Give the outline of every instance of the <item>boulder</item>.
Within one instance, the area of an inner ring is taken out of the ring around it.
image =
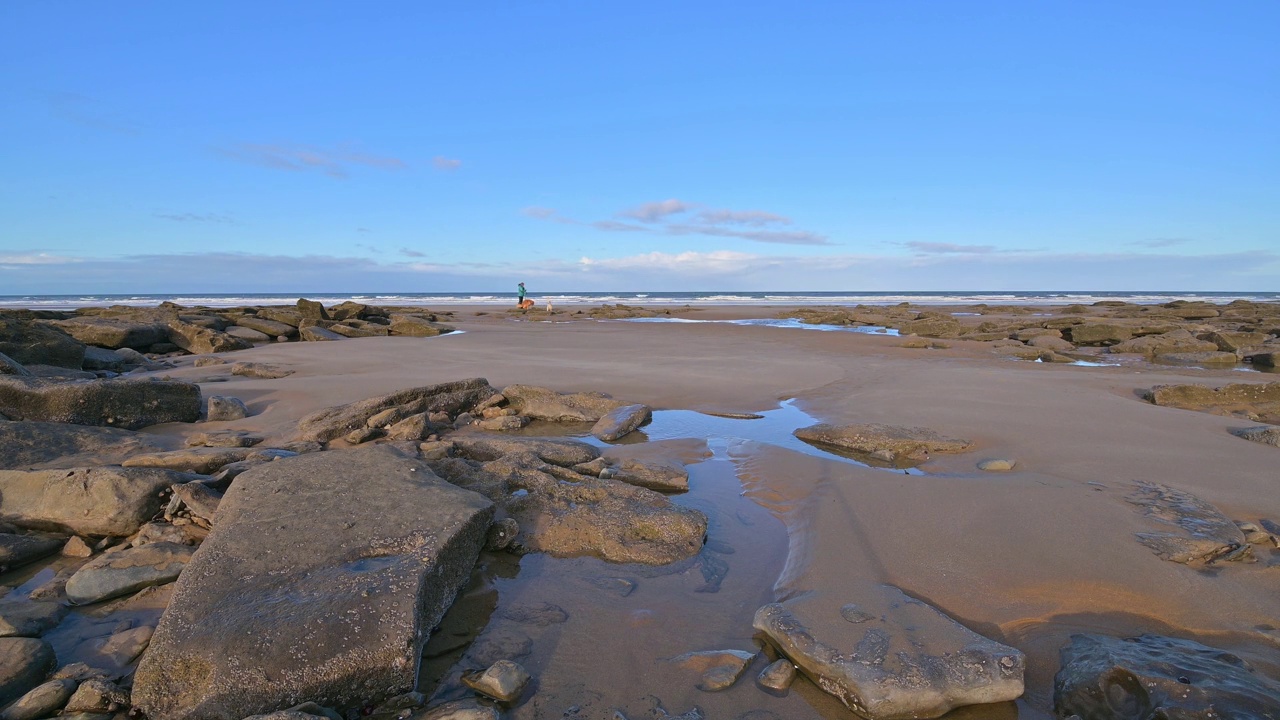
[[[1280,447],[1280,427],[1274,426],[1257,426],[1253,427],[1231,430],[1232,434],[1247,440],[1273,446],[1274,447]]]
[[[1280,352],[1270,351],[1254,352],[1245,355],[1244,359],[1257,367],[1269,368],[1273,368],[1277,367],[1277,360],[1280,360]]]
[[[173,484],[197,480],[197,476],[161,469],[108,467],[65,470],[0,470],[0,518],[20,527],[55,530],[85,536],[112,536],[125,537],[133,534],[160,509],[159,493]]]
[[[707,526],[707,517],[697,510],[676,505],[660,493],[609,479],[595,478],[553,465],[547,465],[531,454],[511,454],[483,464],[452,457],[432,462],[432,467],[450,482],[479,491],[499,503],[506,514],[517,521],[519,532],[513,544],[527,551],[542,552],[561,557],[594,556],[612,562],[660,565],[695,556],[703,547]]]
[[[1222,719],[1273,718],[1280,716],[1280,683],[1256,672],[1246,661],[1229,652],[1192,641],[1147,634],[1138,637],[1118,638],[1092,634],[1077,634],[1060,653],[1061,668],[1054,679],[1054,706],[1058,717],[1076,716],[1100,720],[1137,718]]]
[[[265,363],[247,362],[238,362],[231,365],[231,374],[245,377],[261,379],[276,379],[286,377],[293,374],[294,370],[281,368],[277,366]]]
[[[1062,338],[1051,335],[1040,335],[1030,339],[1028,345],[1037,349],[1059,352],[1075,350],[1075,346],[1070,342]]]
[[[84,425],[117,427],[131,430],[167,422],[194,422],[200,418],[200,387],[194,383],[128,378],[100,380],[63,382],[34,378],[0,376],[0,411],[12,419],[42,422],[58,422]]]
[[[178,320],[168,322],[170,342],[191,354],[203,354],[227,352],[253,348],[252,343],[217,330]]]
[[[367,421],[376,414],[392,407],[402,407],[403,417],[422,412],[446,412],[452,415],[468,410],[495,392],[483,377],[409,389],[386,395],[317,411],[300,420],[297,439],[326,442],[366,426]]]
[[[881,424],[857,424],[837,426],[824,423],[795,430],[793,434],[803,441],[822,446],[831,446],[861,455],[889,461],[898,464],[918,464],[928,459],[929,453],[960,453],[968,450],[972,445],[971,441],[943,436],[927,428],[893,426]]]
[[[231,421],[246,418],[248,414],[248,409],[244,402],[239,398],[228,396],[215,395],[209,397],[206,413],[206,419],[211,422]]]
[[[133,702],[151,718],[233,720],[286,708],[306,699],[345,711],[371,705],[415,687],[424,642],[469,577],[494,511],[485,498],[442,481],[425,465],[384,445],[345,451],[307,454],[259,466],[240,475],[223,498],[216,526],[184,572],[135,676]]]
[[[1109,346],[1128,340],[1133,336],[1132,328],[1108,323],[1084,323],[1070,326],[1064,329],[1068,339],[1076,345],[1093,346]]]
[[[902,323],[898,328],[900,333],[927,337],[942,338],[954,337],[960,334],[962,326],[958,321],[948,318],[934,317],[936,318],[924,318]]]
[[[507,399],[510,407],[516,410],[517,414],[539,419],[562,422],[571,421],[595,423],[610,412],[628,404],[599,393],[587,393],[561,394],[547,388],[523,385],[511,385],[503,389],[502,393]]]
[[[1230,414],[1240,412],[1250,412],[1265,422],[1270,422],[1272,417],[1280,423],[1280,381],[1263,384],[1229,384],[1216,389],[1200,385],[1157,385],[1145,394],[1146,399],[1155,405],[1204,411],[1219,414]]]
[[[65,537],[38,535],[21,535],[12,533],[0,532],[0,573],[4,573],[13,568],[19,567],[59,551],[65,541]]]
[[[0,469],[28,468],[36,465],[66,467],[116,464],[135,454],[161,451],[173,449],[176,441],[172,438],[107,427],[95,427],[60,423],[16,421],[0,423]]]
[[[330,316],[327,312],[322,303],[303,298],[299,298],[296,305],[298,314],[302,319],[321,320],[331,320]]]
[[[42,683],[46,677],[56,666],[56,658],[53,648],[43,640],[28,638],[14,638],[0,638],[0,707],[24,695]]]
[[[284,337],[289,338],[297,337],[298,332],[297,323],[301,318],[295,318],[292,324],[281,322],[263,317],[247,316],[237,316],[234,321],[238,326],[256,331],[272,338]]]
[[[1202,365],[1227,366],[1236,364],[1239,358],[1233,353],[1213,351],[1203,352],[1169,353],[1157,355],[1156,359],[1160,362],[1189,365]]]
[[[672,658],[672,662],[684,668],[700,673],[701,677],[697,685],[702,691],[713,692],[726,690],[733,685],[759,653],[737,650],[691,652]]]
[[[212,474],[228,464],[247,460],[255,462],[266,462],[295,455],[293,452],[270,448],[242,447],[196,447],[156,453],[136,455],[125,460],[122,465],[127,468],[165,468],[178,471],[207,475]]]
[[[450,326],[434,322],[420,316],[404,314],[391,314],[390,334],[395,335],[422,337],[432,337],[451,332],[455,329]]]
[[[0,352],[22,365],[49,365],[79,370],[82,366],[85,346],[59,329],[27,319],[0,316]]]
[[[591,434],[598,439],[608,442],[613,442],[630,433],[651,419],[652,411],[648,406],[640,404],[633,404],[614,408],[599,419],[591,429]]]
[[[289,326],[295,329],[299,327],[303,319],[302,315],[295,308],[273,307],[259,308],[256,314],[258,318],[263,318]]]
[[[41,718],[52,717],[63,707],[77,688],[77,682],[69,679],[58,679],[46,682],[29,691],[0,714],[0,720],[37,720]]]
[[[612,479],[632,485],[662,492],[678,493],[688,491],[689,474],[682,464],[672,460],[649,460],[643,461],[626,458],[613,465],[608,466]]]
[[[252,343],[264,343],[273,341],[273,337],[259,331],[250,328],[234,325],[229,327],[224,331],[227,335]]]
[[[777,694],[786,692],[794,681],[797,673],[795,665],[789,660],[783,658],[770,663],[759,675],[756,681],[758,685],[767,691]]]
[[[124,348],[145,349],[156,343],[169,341],[169,329],[165,323],[155,320],[82,316],[69,319],[45,321],[50,325],[54,326],[84,344],[111,349]]]
[[[0,352],[0,375],[31,376],[30,371],[14,360]]]
[[[118,373],[124,370],[125,361],[112,350],[93,346],[86,346],[84,359],[82,365],[83,369],[93,371],[104,370]]]
[[[517,663],[504,659],[496,662],[482,672],[473,675],[464,674],[461,679],[464,684],[482,694],[501,702],[511,703],[520,698],[531,678],[528,672]]]
[[[344,336],[318,326],[306,326],[300,328],[299,333],[300,340],[311,342],[336,341],[345,339]]]
[[[14,601],[0,600],[0,637],[38,637],[56,626],[67,613],[67,607],[62,602],[46,602],[23,599]]]
[[[491,461],[510,454],[531,453],[545,462],[564,467],[569,467],[588,462],[600,457],[600,451],[595,447],[584,442],[570,439],[548,438],[511,438],[470,436],[452,438],[456,452],[464,457],[481,462]]]
[[[345,323],[336,323],[327,329],[331,332],[350,339],[361,338],[386,336],[390,334],[389,329],[382,326],[370,323],[362,324],[358,326],[350,323],[357,323],[360,321],[348,321]]]
[[[1137,539],[1163,559],[1180,563],[1211,563],[1221,560],[1241,560],[1252,556],[1250,545],[1237,525],[1213,506],[1194,495],[1178,489],[1159,484],[1139,483],[1137,491],[1126,500],[1139,508],[1144,515],[1160,523],[1174,526],[1177,531],[1136,533]]]
[[[1107,349],[1107,353],[1138,353],[1151,356],[1172,353],[1217,351],[1217,346],[1212,342],[1198,339],[1184,328],[1160,334],[1145,335],[1114,344]]]
[[[852,711],[871,720],[905,720],[909,718],[936,718],[959,706],[1011,701],[1023,695],[1025,659],[1021,652],[974,633],[935,608],[891,586],[880,585],[858,600],[864,611],[853,623],[842,612],[838,601],[813,594],[761,607],[755,614],[754,627],[765,634],[771,643],[822,689],[836,697]]]
[[[1261,345],[1270,338],[1267,334],[1259,332],[1238,332],[1216,331],[1204,336],[1206,340],[1216,345],[1216,349],[1223,352],[1236,353]]]
[[[195,551],[190,545],[166,542],[155,542],[100,555],[79,568],[66,583],[66,594],[71,603],[80,605],[89,604],[135,592],[144,588],[171,582],[177,579]]]
[[[63,712],[67,715],[73,715],[77,713],[113,713],[129,707],[129,693],[109,681],[98,679],[88,679],[81,683],[69,700]]]

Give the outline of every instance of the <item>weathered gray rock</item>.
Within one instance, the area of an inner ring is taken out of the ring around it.
[[[0,316],[0,352],[22,365],[50,365],[65,368],[80,369],[83,361],[85,346],[59,329],[27,319]]]
[[[1247,410],[1257,415],[1265,422],[1280,422],[1280,381],[1262,384],[1237,383],[1215,388],[1199,385],[1157,385],[1145,394],[1148,401],[1159,406],[1198,410],[1218,414],[1227,414]]]
[[[329,408],[308,415],[299,422],[299,431],[297,439],[324,442],[340,437],[354,430],[365,427],[370,417],[391,407],[401,407],[405,416],[421,412],[446,412],[452,415],[467,410],[495,392],[483,377],[465,380],[409,389],[387,395]]]
[[[1110,346],[1105,352],[1112,353],[1138,353],[1151,356],[1173,353],[1214,351],[1218,349],[1215,343],[1199,339],[1183,328],[1169,332],[1133,338]]]
[[[346,339],[341,335],[331,331],[322,327],[321,326],[304,326],[299,329],[299,336],[302,341],[315,342],[334,341]]]
[[[1070,341],[1077,345],[1096,346],[1114,345],[1129,339],[1133,336],[1132,328],[1108,323],[1085,323],[1070,326],[1064,329]]]
[[[296,326],[297,318],[293,325],[262,317],[246,316],[237,316],[235,320],[236,325],[254,330],[272,338],[284,337],[289,338],[297,337],[298,331]]]
[[[463,675],[461,679],[464,684],[482,694],[502,702],[512,703],[521,696],[531,679],[530,674],[518,663],[503,659],[494,663],[482,672],[472,675]]]
[[[492,505],[484,498],[441,481],[424,465],[385,445],[347,451],[314,453],[265,464],[240,475],[222,500],[217,524],[183,574],[135,677],[133,701],[152,718],[231,720],[288,707],[306,699],[342,710],[374,703],[414,688],[424,641],[469,576],[493,514]]]
[[[195,433],[187,438],[186,443],[187,447],[220,447],[225,448],[230,447],[245,448],[254,446],[259,444],[264,440],[263,436],[245,431],[235,430],[217,430],[203,433]]]
[[[217,330],[178,320],[173,320],[168,323],[169,341],[191,354],[203,354],[227,352],[249,349],[253,347],[252,343]]]
[[[375,337],[391,335],[389,327],[371,323],[365,323],[355,320],[349,320],[341,323],[336,323],[327,329],[348,338]]]
[[[39,535],[22,535],[0,532],[0,574],[10,569],[24,565],[57,552],[61,547],[64,541],[64,537]]]
[[[672,658],[671,662],[701,674],[697,688],[709,692],[728,690],[746,670],[758,653],[738,650],[724,650],[722,651],[709,651],[693,652]]]
[[[387,430],[387,437],[393,440],[407,440],[418,441],[423,439],[432,432],[432,424],[428,419],[428,413],[423,412],[411,415],[399,421]]]
[[[578,464],[589,462],[600,457],[599,449],[584,442],[570,439],[546,438],[508,438],[484,436],[453,437],[454,448],[459,455],[474,460],[483,462],[497,459],[507,454],[531,453],[545,462],[564,467],[571,467]]]
[[[90,679],[82,682],[68,701],[64,713],[113,713],[129,707],[129,694],[113,683],[99,679]]]
[[[1234,353],[1212,351],[1208,352],[1168,353],[1159,355],[1155,358],[1160,362],[1193,365],[1227,366],[1236,364],[1239,359]]]
[[[763,606],[756,613],[753,627],[766,634],[772,644],[822,689],[840,699],[850,710],[872,720],[898,720],[939,717],[954,708],[966,705],[1012,701],[1023,694],[1024,657],[1020,652],[972,632],[933,607],[890,586],[881,586],[858,602],[873,617],[861,623],[850,623],[840,615],[840,604],[812,595]]]
[[[689,472],[678,462],[667,460],[651,460],[643,461],[632,459],[622,459],[615,465],[609,466],[613,471],[612,479],[625,483],[657,491],[675,493],[688,491]]]
[[[55,653],[50,645],[42,640],[31,638],[11,638],[0,638],[0,707],[21,697],[42,683],[56,665]]]
[[[68,468],[75,466],[116,464],[139,452],[160,452],[174,447],[174,439],[112,428],[99,428],[61,423],[31,423],[15,420],[0,424],[0,470],[28,468],[35,465]]]
[[[391,314],[390,334],[397,335],[419,337],[432,337],[451,332],[455,329],[445,324],[437,323],[419,316],[406,314]]]
[[[502,720],[503,714],[499,709],[491,705],[482,705],[474,698],[448,702],[431,708],[424,712],[413,714],[409,720]]]
[[[992,472],[1005,472],[1013,470],[1016,464],[1016,460],[996,458],[998,459],[989,459],[979,462],[977,467],[981,470]]]
[[[299,298],[296,305],[298,315],[305,319],[318,320],[330,320],[331,318],[322,303],[303,298]]]
[[[169,329],[164,323],[157,320],[142,320],[123,318],[82,316],[63,320],[52,320],[47,323],[58,328],[78,341],[87,345],[110,349],[124,348],[145,349],[155,344],[169,340]]]
[[[557,421],[596,422],[611,411],[628,404],[597,393],[587,393],[561,394],[547,388],[524,385],[512,385],[503,389],[502,393],[507,399],[510,407],[514,408],[518,414],[538,419]]]
[[[206,415],[208,420],[214,422],[238,420],[248,416],[248,408],[242,400],[236,397],[215,395],[209,397]]]
[[[295,455],[293,452],[271,448],[243,447],[195,447],[157,453],[136,455],[124,461],[122,465],[127,468],[164,468],[177,471],[208,475],[231,463],[243,461],[266,462]]]
[[[238,325],[229,326],[224,332],[228,335],[251,343],[263,343],[272,341],[273,337],[256,330]]]
[[[528,425],[531,420],[528,416],[496,416],[474,421],[474,424],[478,427],[485,430],[497,432],[508,432],[518,430]]]
[[[125,363],[123,359],[112,350],[93,346],[86,346],[85,355],[82,366],[84,370],[103,370],[115,372],[123,372]]]
[[[32,374],[26,368],[5,354],[0,353],[0,375],[30,376]]]
[[[1068,341],[1059,337],[1048,335],[1040,335],[1030,339],[1027,344],[1032,347],[1039,349],[1060,352],[1075,350],[1075,345]]]
[[[246,362],[238,362],[231,365],[231,374],[258,379],[277,379],[292,375],[294,371],[266,363]]]
[[[653,411],[648,406],[640,404],[620,406],[611,410],[599,419],[591,429],[591,434],[602,441],[610,442],[615,441],[628,434],[650,420]]]
[[[1205,336],[1205,340],[1215,344],[1216,349],[1224,352],[1237,353],[1263,344],[1270,338],[1267,334],[1259,332],[1239,332],[1215,331]]]
[[[798,429],[793,433],[799,439],[814,444],[832,446],[853,452],[868,455],[879,453],[897,463],[918,463],[928,459],[929,453],[957,453],[967,451],[972,445],[971,441],[943,436],[927,428],[893,426],[881,424],[858,424],[838,426],[827,424],[820,424]]]
[[[25,600],[11,601],[0,600],[0,637],[38,637],[57,625],[68,610],[61,602],[46,602]]]
[[[133,378],[64,382],[36,378],[0,376],[0,412],[15,420],[69,423],[83,425],[116,427],[131,430],[167,422],[193,422],[198,420],[200,411],[200,388],[192,383]]]
[[[174,496],[179,498],[185,508],[193,515],[207,521],[212,521],[223,495],[202,482],[191,482],[172,486]]]
[[[77,682],[69,679],[61,679],[47,681],[28,692],[0,713],[0,720],[37,720],[55,715],[65,704],[77,688]]]
[[[1280,684],[1256,672],[1244,660],[1229,652],[1191,641],[1153,635],[1125,638],[1081,634],[1071,636],[1071,643],[1060,652],[1061,668],[1055,677],[1054,704],[1058,717],[1078,716],[1092,720],[1127,720],[1131,718],[1175,718],[1179,720],[1264,719],[1280,717]]]
[[[660,565],[695,556],[703,546],[707,525],[706,517],[699,511],[673,504],[660,493],[609,479],[598,479],[544,463],[531,454],[511,454],[483,464],[458,458],[444,458],[431,464],[448,481],[484,494],[494,500],[518,523],[520,532],[514,544],[522,549],[565,557],[594,556],[610,561]]]
[[[1257,426],[1230,431],[1235,435],[1244,439],[1276,447],[1280,447],[1280,427],[1274,426]]]
[[[1140,508],[1145,516],[1162,523],[1176,526],[1175,532],[1145,532],[1136,534],[1138,539],[1163,559],[1181,563],[1210,563],[1222,560],[1239,560],[1252,557],[1251,549],[1238,526],[1210,504],[1187,492],[1159,484],[1139,483],[1136,492],[1126,499]]]
[[[66,595],[73,604],[89,604],[135,592],[147,587],[168,583],[177,579],[195,551],[193,547],[177,543],[157,542],[103,554],[87,563],[75,572],[66,583]]]
[[[0,518],[21,527],[48,529],[85,536],[112,536],[125,537],[133,534],[160,509],[159,492],[173,484],[197,480],[196,476],[162,469],[101,467],[68,470],[0,471]]]
[[[797,674],[796,666],[789,660],[782,658],[771,663],[757,676],[757,684],[766,690],[778,693],[788,691]]]

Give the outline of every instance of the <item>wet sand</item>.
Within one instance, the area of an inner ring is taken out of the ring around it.
[[[1162,560],[1134,539],[1134,533],[1160,529],[1125,500],[1139,481],[1163,483],[1194,493],[1237,520],[1280,519],[1279,450],[1229,435],[1248,421],[1149,405],[1135,393],[1160,383],[1266,382],[1274,375],[1153,366],[1087,367],[1020,362],[994,356],[984,344],[950,340],[948,349],[906,349],[892,336],[705,323],[548,322],[543,313],[516,318],[489,308],[451,308],[461,333],[426,339],[398,337],[267,345],[235,354],[233,359],[277,364],[296,372],[277,381],[231,377],[225,367],[183,368],[156,374],[204,382],[203,393],[241,397],[253,413],[244,420],[217,424],[286,439],[299,417],[315,410],[404,388],[478,376],[498,387],[517,382],[569,391],[598,391],[663,410],[744,413],[772,412],[787,398],[817,422],[874,422],[925,427],[977,443],[969,454],[935,456],[914,476],[775,445],[757,427],[740,433],[719,423],[706,446],[655,448],[691,463],[690,492],[677,501],[701,509],[711,518],[708,549],[693,562],[658,570],[595,561],[486,555],[472,583],[428,648],[427,673],[446,673],[440,696],[451,693],[448,672],[474,635],[529,652],[519,659],[536,678],[535,695],[511,713],[515,718],[609,718],[614,707],[641,718],[656,698],[675,716],[697,704],[711,718],[852,718],[834,699],[801,680],[785,698],[768,696],[751,682],[763,661],[727,693],[701,693],[694,676],[661,660],[684,652],[752,647],[751,614],[764,603],[806,592],[835,605],[877,583],[890,583],[934,605],[979,633],[1014,646],[1028,655],[1027,695],[1016,705],[960,710],[948,717],[1049,718],[1058,650],[1074,631],[1125,635],[1154,631],[1230,649],[1273,677],[1280,677],[1280,551],[1262,551],[1260,561],[1199,570]],[[716,307],[672,313],[706,320],[776,316],[781,309]],[[544,603],[561,607],[568,619],[540,626],[511,619],[512,609]],[[984,473],[975,464],[993,456],[1018,460],[1012,473]],[[172,425],[148,431],[181,436],[194,428]],[[651,431],[669,434],[659,412]],[[688,418],[674,436],[699,430]],[[635,585],[623,596],[617,577]],[[718,592],[706,588],[719,573]]]

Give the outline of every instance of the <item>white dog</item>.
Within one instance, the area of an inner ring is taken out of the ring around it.
[[[551,314],[553,309],[552,302],[549,298],[546,305],[546,310],[548,314]]]

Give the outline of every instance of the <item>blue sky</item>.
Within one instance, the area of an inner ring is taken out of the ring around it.
[[[379,292],[508,290],[521,279],[533,290],[870,290],[1018,289],[1280,291],[1280,2],[937,2],[791,3],[713,2],[581,3],[77,2],[6,0],[0,14],[0,294],[142,292]]]

